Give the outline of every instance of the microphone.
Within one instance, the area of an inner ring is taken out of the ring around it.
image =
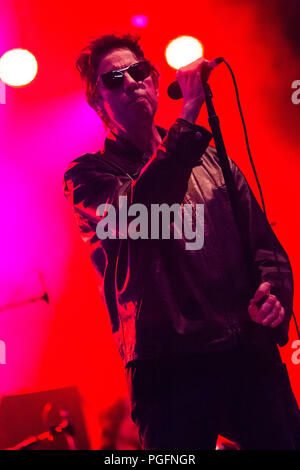
[[[202,71],[201,76],[202,82],[206,82],[208,79],[210,71],[212,70],[224,60],[221,56],[207,63],[204,63],[202,67]],[[177,100],[182,98],[182,92],[179,84],[178,81],[173,81],[169,86],[167,90],[168,96],[172,99]]]

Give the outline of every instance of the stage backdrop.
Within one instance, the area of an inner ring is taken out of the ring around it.
[[[88,250],[80,238],[71,209],[63,195],[62,176],[69,162],[84,153],[98,151],[105,138],[103,126],[94,111],[86,104],[74,63],[77,55],[91,38],[113,31],[139,33],[146,54],[160,69],[160,102],[156,123],[168,129],[178,116],[183,103],[170,101],[166,93],[167,87],[174,78],[175,71],[166,64],[164,53],[168,42],[178,36],[185,34],[197,37],[204,45],[204,55],[208,60],[221,55],[227,59],[235,71],[248,130],[251,148],[264,193],[269,221],[290,257],[295,276],[295,313],[300,323],[299,287],[300,265],[298,244],[299,236],[298,210],[299,196],[299,127],[300,105],[293,104],[291,84],[300,78],[299,63],[300,45],[298,28],[299,8],[296,1],[275,0],[262,2],[258,0],[240,1],[217,0],[193,1],[180,5],[170,1],[130,2],[101,2],[93,0],[87,3],[55,0],[47,4],[33,0],[6,1],[1,7],[0,26],[0,55],[11,48],[22,47],[31,51],[37,58],[39,69],[35,81],[23,88],[6,87],[5,103],[0,104],[0,202],[1,206],[0,343],[0,396],[30,393],[77,386],[92,449],[103,446],[103,415],[127,396],[122,364],[112,340],[109,321],[97,289],[95,274],[88,258]],[[222,64],[210,79],[228,153],[244,172],[254,192],[258,195],[247,154],[231,78]],[[299,355],[292,360],[292,344],[297,338],[294,326],[291,322],[290,341],[281,351],[288,368],[295,394],[300,401]],[[143,29],[132,26],[131,17],[141,13],[148,17],[148,25]],[[204,109],[198,121],[207,127],[207,116]]]

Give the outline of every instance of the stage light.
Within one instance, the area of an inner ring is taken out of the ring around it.
[[[203,56],[203,47],[199,41],[195,38],[190,36],[180,36],[169,43],[166,49],[165,53],[166,59],[169,65],[174,68],[178,69],[194,61],[199,58]]]
[[[131,18],[131,23],[132,21],[133,26],[141,28],[146,27],[148,23],[148,17],[144,15],[136,15]]]
[[[30,83],[35,77],[37,73],[38,67],[37,62],[33,54],[27,50],[18,48],[7,51],[0,59],[0,79],[5,83],[10,86],[17,87],[24,86]]]

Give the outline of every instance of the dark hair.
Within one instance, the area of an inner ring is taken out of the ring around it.
[[[103,56],[114,49],[121,48],[128,48],[135,54],[138,59],[144,59],[144,53],[139,44],[139,37],[128,34],[123,35],[111,34],[107,34],[93,40],[82,50],[76,61],[76,67],[80,74],[81,78],[85,85],[85,90],[87,101],[91,107],[97,111],[99,110],[98,103],[98,93],[95,86],[98,78],[98,66]],[[152,66],[153,79],[158,83],[159,74],[155,67],[151,64]],[[102,114],[99,115],[107,126],[108,124],[108,120],[105,112],[102,109]]]

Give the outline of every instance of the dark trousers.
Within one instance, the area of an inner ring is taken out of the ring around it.
[[[215,449],[217,438],[219,434],[239,444],[241,449],[262,449],[266,450],[285,449],[300,450],[300,423],[299,410],[291,388],[285,364],[282,363],[277,346],[260,347],[249,344],[240,344],[235,350],[204,354],[187,358],[144,361],[137,361],[127,368],[128,386],[131,400],[132,418],[138,427],[142,448],[146,450],[207,450]]]

